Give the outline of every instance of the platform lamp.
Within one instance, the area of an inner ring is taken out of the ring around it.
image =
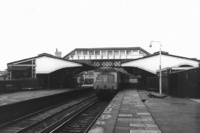
[[[161,50],[162,44],[158,41],[151,41],[149,47],[152,47],[152,43],[159,44],[160,46],[159,55],[160,59],[159,70],[159,93],[162,94],[162,81],[161,68]]]

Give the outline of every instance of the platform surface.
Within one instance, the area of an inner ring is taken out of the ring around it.
[[[120,91],[110,103],[99,118],[98,119],[89,132],[90,133],[161,133],[161,131],[155,123],[151,115],[142,101],[139,95],[137,90],[129,89],[121,91]]]
[[[152,97],[148,97],[149,91],[139,90],[138,91],[139,94],[142,99],[146,99],[145,104],[158,126],[162,132],[163,133],[200,133],[200,99],[195,99],[185,98],[175,97],[168,95],[168,96],[164,98]]]
[[[32,99],[46,96],[53,95],[57,94],[71,91],[76,90],[81,88],[74,88],[72,89],[50,89],[40,90],[24,91],[18,92],[8,93],[0,94],[0,106],[6,105],[19,102]]]

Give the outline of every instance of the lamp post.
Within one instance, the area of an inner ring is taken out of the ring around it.
[[[161,50],[162,44],[158,41],[151,41],[150,43],[150,47],[152,47],[152,43],[154,43],[154,42],[160,45],[159,55],[160,59],[159,70],[159,93],[162,94],[162,81],[161,68]]]

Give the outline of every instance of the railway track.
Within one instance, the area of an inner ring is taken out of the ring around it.
[[[64,104],[51,107],[45,109],[28,115],[13,121],[0,125],[0,132],[3,133],[26,133],[30,132],[31,133],[36,132],[40,132],[45,129],[54,124],[61,119],[70,115],[75,111],[73,110],[77,110],[82,107],[85,106],[92,101],[93,101],[97,99],[94,93],[93,95],[83,97],[73,101],[65,103]]]
[[[96,100],[94,101],[80,109],[75,111],[74,112],[71,116],[64,118],[60,121],[59,121],[50,127],[42,131],[42,133],[86,133],[88,132],[90,128],[97,119],[107,106],[110,103],[107,101],[108,102]]]

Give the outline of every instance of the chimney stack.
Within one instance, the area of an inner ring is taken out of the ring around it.
[[[58,51],[57,47],[56,49],[55,56],[61,58],[61,54],[63,54],[59,51]]]

